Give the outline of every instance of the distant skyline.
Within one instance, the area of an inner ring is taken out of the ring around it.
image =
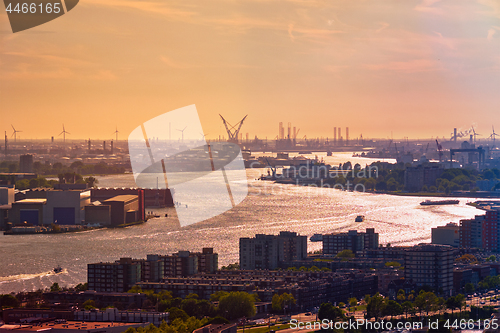
[[[300,128],[299,137],[333,137],[333,127],[350,127],[350,137],[380,138],[409,139],[444,137],[449,139],[454,127],[464,130],[474,126],[482,141],[489,136],[493,125],[499,132],[500,86],[500,2],[495,0],[460,1],[412,0],[405,1],[233,0],[196,1],[84,0],[67,15],[38,27],[15,34],[11,32],[4,6],[0,4],[0,131],[13,141],[11,123],[19,132],[17,138],[60,139],[63,122],[68,133],[67,140],[91,138],[114,139],[117,126],[120,140],[126,139],[132,130],[145,121],[163,113],[195,103],[207,138],[213,139],[226,134],[219,112],[232,124],[249,114],[240,133],[271,139],[277,135],[279,121]]]

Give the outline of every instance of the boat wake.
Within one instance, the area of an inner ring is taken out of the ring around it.
[[[67,269],[63,269],[63,271],[59,273],[55,273],[54,271],[48,271],[40,273],[30,274],[21,274],[8,276],[4,277],[0,277],[0,284],[7,282],[9,282],[27,280],[44,277],[60,274],[68,273]]]

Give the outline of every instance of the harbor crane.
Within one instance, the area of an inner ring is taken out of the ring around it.
[[[219,114],[222,120],[228,134],[228,142],[236,143],[237,145],[238,141],[238,136],[241,128],[244,122],[248,115],[247,115],[240,121],[234,125],[232,125],[228,122],[227,122],[223,116]]]
[[[443,153],[443,149],[441,145],[436,138],[437,149],[439,154],[439,161],[442,162]]]

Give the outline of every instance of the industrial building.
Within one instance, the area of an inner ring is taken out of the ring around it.
[[[12,207],[9,213],[9,221],[15,224],[20,224],[26,222],[32,225],[38,225],[43,224],[44,218],[44,214],[46,207],[47,199],[38,198],[36,199],[25,199],[17,201],[12,203]]]
[[[102,202],[102,205],[110,206],[110,214],[111,218],[110,222],[111,226],[117,226],[123,224],[135,222],[139,220],[139,199],[137,195],[120,195],[106,200]]]
[[[25,194],[26,199],[17,201],[12,204],[12,210],[9,217],[9,221],[15,224],[26,222],[36,225],[49,225],[53,223],[60,225],[75,225],[80,224],[84,219],[85,214],[84,207],[90,203],[90,191],[84,190],[71,190],[67,191],[47,189],[28,190]]]
[[[137,195],[141,196],[138,191],[143,191],[144,199],[144,207],[173,207],[174,205],[172,195],[170,189],[149,189],[127,188],[95,188],[91,190],[91,198],[92,202],[97,201],[103,202],[108,199],[121,195]]]
[[[15,200],[15,189],[13,185],[0,185],[0,230],[5,230],[8,220],[9,216],[9,212],[12,207],[12,204]]]
[[[253,238],[240,238],[239,248],[240,260],[240,269],[274,269],[278,268],[280,263],[289,261],[306,259],[307,255],[307,236],[301,236],[294,232],[281,231],[279,235],[270,235],[258,234]]]
[[[328,254],[335,255],[344,250],[350,250],[354,253],[360,252],[366,249],[375,249],[379,247],[379,234],[375,232],[374,228],[367,228],[365,232],[359,232],[356,230],[350,230],[346,233],[327,234],[323,236],[323,254]]]

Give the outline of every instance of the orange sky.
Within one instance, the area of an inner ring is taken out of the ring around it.
[[[392,134],[396,138],[449,137],[454,127],[465,129],[474,124],[483,139],[491,133],[491,126],[496,125],[499,131],[500,89],[500,2],[496,0],[459,1],[363,0],[213,0],[209,1],[121,0],[82,0],[71,12],[49,23],[15,34],[11,32],[4,6],[0,4],[0,130],[12,133],[11,124],[22,131],[21,138],[48,138],[61,132],[63,122],[73,138],[112,138],[117,125],[122,139],[143,122],[162,113],[195,103],[205,132],[210,139],[225,133],[218,113],[232,123],[249,114],[241,132],[271,139],[277,135],[279,121],[300,127],[300,136],[332,136],[333,126],[350,127],[351,138],[359,136],[386,138]]]

